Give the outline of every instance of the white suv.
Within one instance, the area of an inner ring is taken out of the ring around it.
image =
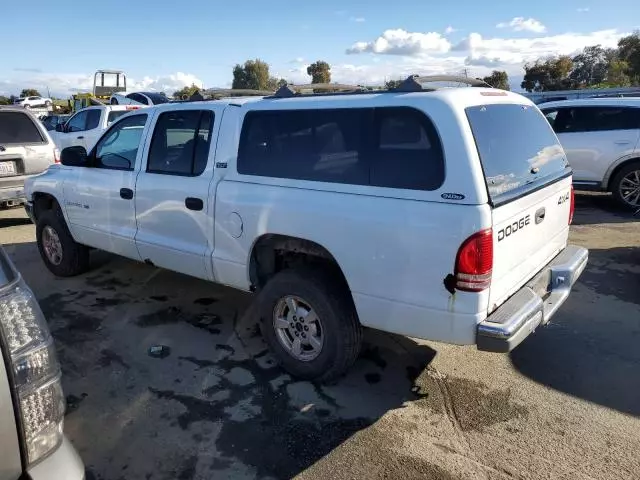
[[[42,259],[51,272],[62,277],[79,274],[89,269],[89,247],[106,250],[132,259],[259,294],[263,334],[276,357],[289,372],[303,378],[328,380],[342,373],[358,356],[364,326],[415,337],[459,344],[475,344],[482,350],[505,352],[514,348],[538,326],[546,324],[564,301],[588,260],[585,248],[566,245],[573,208],[571,170],[555,135],[536,106],[520,95],[490,88],[422,88],[421,79],[412,77],[391,91],[318,94],[300,94],[285,85],[273,97],[164,104],[127,114],[112,125],[88,153],[80,146],[63,150],[60,165],[27,184],[28,211],[36,223],[37,240]],[[479,80],[455,79],[478,86]]]
[[[52,104],[52,99],[38,96],[30,96],[28,97],[22,97],[15,100],[14,103],[15,105],[19,105],[25,108],[46,107],[50,107]]]
[[[573,182],[576,187],[583,189],[609,191],[622,206],[633,209],[640,209],[640,98],[595,98],[546,103],[540,108],[554,129],[566,153],[573,172]]]

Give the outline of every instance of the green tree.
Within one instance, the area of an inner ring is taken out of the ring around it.
[[[307,67],[307,74],[312,77],[312,83],[330,83],[331,81],[330,65],[326,62],[321,60],[316,61],[318,62],[313,63]]]
[[[27,89],[23,89],[20,94],[20,97],[38,96],[42,96],[41,95],[38,91],[38,90],[31,88]]]
[[[483,78],[483,81],[495,88],[505,90],[510,90],[509,79],[507,72],[505,71],[494,70],[489,76]]]
[[[268,90],[274,90],[274,91],[285,85],[288,83],[285,79],[281,78],[279,79],[275,77],[270,77],[269,79],[268,86]]]
[[[259,59],[247,60],[243,65],[237,64],[233,69],[233,76],[232,89],[238,89],[269,90],[273,84],[270,84],[269,65],[265,62]]]
[[[626,74],[630,77],[633,83],[640,83],[640,31],[636,31],[631,35],[621,38],[618,43],[618,58],[627,63],[627,70]]]
[[[178,99],[189,98],[195,93],[200,91],[200,88],[194,84],[190,85],[192,86],[186,86],[181,89],[176,91],[173,93],[173,97]]]
[[[584,88],[601,83],[606,79],[609,65],[617,53],[612,49],[605,49],[598,45],[594,46],[589,46],[584,48],[582,53],[577,55],[572,58],[573,68],[569,76],[572,82],[574,88]]]
[[[629,64],[625,61],[616,59],[611,61],[611,62],[608,66],[606,78],[606,85],[613,87],[626,87],[631,85],[631,79],[627,73],[629,70]]]
[[[385,88],[390,90],[398,87],[402,84],[403,80],[399,79],[396,80],[392,79],[385,82]]]
[[[540,59],[532,63],[528,63],[524,65],[525,73],[524,78],[520,86],[528,92],[537,92],[570,89],[572,84],[572,80],[568,77],[573,68],[573,64],[572,59],[568,56],[561,56],[544,59]]]
[[[12,103],[10,99],[8,97],[4,96],[0,96],[0,105],[8,105]]]

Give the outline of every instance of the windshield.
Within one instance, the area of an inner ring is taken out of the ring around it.
[[[494,104],[467,108],[466,112],[474,137],[484,172],[489,196],[494,203],[499,196],[529,185],[533,188],[550,181],[566,171],[568,163],[564,152],[548,123],[536,107],[512,104]]]

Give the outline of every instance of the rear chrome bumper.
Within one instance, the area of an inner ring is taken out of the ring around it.
[[[551,318],[568,297],[572,287],[587,265],[588,257],[588,250],[582,247],[570,245],[561,252],[530,281],[496,310],[485,320],[477,325],[477,348],[484,351],[497,352],[508,352],[512,350],[518,345],[540,325],[546,325]]]

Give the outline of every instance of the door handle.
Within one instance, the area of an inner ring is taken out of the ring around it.
[[[84,139],[84,136],[78,136],[77,139]]]
[[[187,197],[185,200],[185,205],[188,209],[196,211],[201,211],[203,208],[203,203],[202,199],[193,197]]]
[[[614,142],[617,145],[627,145],[631,143],[629,140],[619,140]]]
[[[134,194],[133,190],[132,190],[128,188],[121,188],[120,191],[120,197],[123,199],[129,200],[133,199]]]

